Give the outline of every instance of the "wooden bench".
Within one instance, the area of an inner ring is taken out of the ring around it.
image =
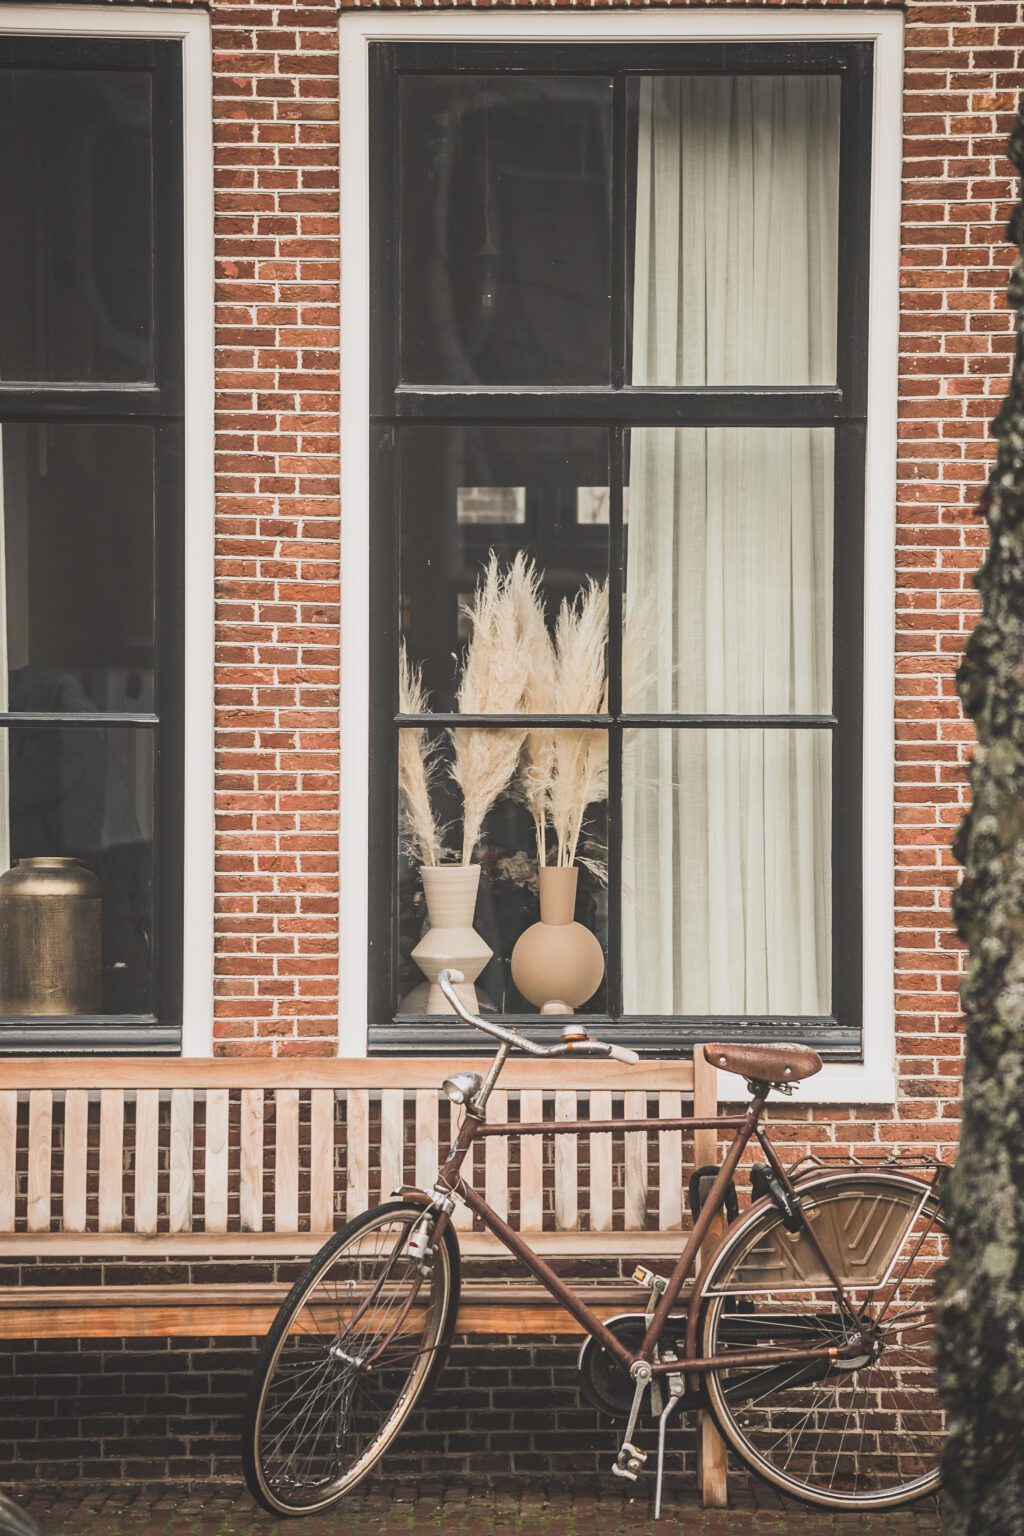
[[[0,1068],[0,1254],[9,1258],[291,1258],[314,1252],[340,1222],[368,1208],[404,1182],[430,1187],[453,1124],[463,1114],[438,1093],[441,1080],[465,1059],[290,1060],[105,1060],[69,1058],[11,1061]],[[551,1134],[477,1143],[472,1177],[491,1203],[543,1253],[565,1261],[608,1259],[627,1273],[636,1261],[674,1257],[688,1221],[684,1189],[688,1167],[718,1161],[715,1132],[698,1130],[684,1153],[685,1131],[557,1133],[560,1120],[679,1117],[690,1099],[697,1117],[716,1113],[716,1072],[697,1054],[692,1062],[509,1062],[489,1105],[490,1118],[550,1122]],[[40,1286],[0,1289],[0,1338],[253,1335],[265,1332],[286,1286],[244,1283],[226,1285]],[[574,1334],[579,1327],[535,1285],[473,1276],[471,1264],[459,1320],[460,1332]],[[700,1465],[705,1504],[725,1502],[724,1449],[709,1420],[701,1425]],[[644,1294],[611,1275],[585,1289],[599,1316],[642,1307]],[[484,1260],[505,1252],[461,1207],[455,1218],[464,1255]]]

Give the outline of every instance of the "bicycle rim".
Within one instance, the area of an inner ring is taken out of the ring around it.
[[[383,1206],[354,1221],[323,1248],[290,1293],[270,1331],[256,1374],[251,1411],[243,1442],[243,1456],[249,1488],[266,1507],[281,1515],[303,1515],[328,1507],[353,1489],[385,1453],[432,1375],[451,1334],[454,1267],[449,1241],[439,1243],[424,1269],[407,1255],[406,1242],[422,1208],[404,1204]]]
[[[834,1175],[801,1187],[801,1203],[846,1287],[858,1321],[845,1314],[805,1235],[788,1233],[770,1202],[755,1207],[717,1253],[708,1276],[701,1328],[702,1352],[708,1356],[765,1348],[837,1346],[846,1358],[730,1367],[706,1373],[709,1404],[726,1439],[751,1467],[780,1490],[817,1505],[837,1509],[885,1509],[914,1501],[938,1487],[945,1423],[933,1359],[934,1283],[948,1252],[945,1228],[930,1189],[919,1180],[891,1174]],[[871,1328],[873,1344],[851,1354],[862,1318]]]

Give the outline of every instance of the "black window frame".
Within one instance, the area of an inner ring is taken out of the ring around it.
[[[0,1016],[0,1056],[90,1054],[180,1054],[182,1037],[183,964],[185,519],[184,192],[183,60],[180,41],[0,34],[0,65],[51,70],[148,71],[153,83],[153,198],[151,237],[153,272],[153,378],[125,383],[0,382],[0,424],[150,425],[153,429],[155,482],[154,595],[155,711],[68,714],[0,713],[0,727],[30,729],[120,727],[154,734],[153,947],[153,1012],[49,1017]]]
[[[370,596],[369,824],[374,855],[369,862],[369,1048],[372,1054],[479,1052],[482,1037],[457,1021],[394,1013],[397,949],[397,729],[406,724],[520,724],[523,717],[401,716],[396,705],[399,620],[396,430],[429,425],[605,425],[609,434],[609,715],[590,717],[529,717],[538,723],[584,725],[610,732],[608,1014],[586,1015],[601,1035],[658,1056],[682,1055],[706,1039],[797,1040],[813,1045],[829,1061],[862,1061],[863,960],[862,819],[864,531],[873,76],[874,48],[871,42],[603,43],[370,43]],[[612,226],[611,383],[607,386],[430,386],[402,384],[399,368],[399,76],[415,74],[584,74],[612,76]],[[837,378],[835,385],[722,387],[637,386],[627,382],[628,80],[636,75],[833,74],[840,80]],[[835,432],[833,695],[831,713],[816,715],[624,714],[621,707],[621,623],[624,592],[622,480],[625,435],[631,427],[824,427]],[[710,727],[828,729],[832,736],[832,1013],[826,1016],[626,1015],[622,1010],[621,889],[622,735],[625,729]],[[541,1039],[555,1039],[558,1028],[533,1015],[504,1015]]]

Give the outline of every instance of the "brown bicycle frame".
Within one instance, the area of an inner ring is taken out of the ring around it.
[[[745,1115],[632,1120],[489,1123],[468,1111],[440,1173],[440,1182],[462,1201],[572,1317],[627,1371],[642,1361],[655,1373],[679,1372],[681,1361],[651,1362],[658,1340],[685,1284],[693,1272],[701,1248],[717,1215],[724,1209],[728,1185],[751,1138],[756,1138],[775,1176],[791,1196],[795,1190],[760,1123],[768,1088],[759,1084]],[[654,1311],[639,1350],[630,1352],[525,1239],[461,1176],[461,1168],[475,1140],[497,1135],[509,1139],[530,1135],[712,1129],[733,1131],[733,1140]],[[698,1357],[695,1351],[701,1290],[696,1285],[688,1305],[684,1369],[695,1376],[719,1368],[837,1357],[841,1352],[837,1346],[798,1349],[756,1348],[723,1356]],[[802,1226],[834,1285],[845,1311],[856,1322],[856,1315],[809,1221]],[[449,1217],[443,1211],[436,1231],[442,1233]]]

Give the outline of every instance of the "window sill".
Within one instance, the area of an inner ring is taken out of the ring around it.
[[[159,1023],[150,1016],[116,1016],[74,1016],[63,1018],[15,1017],[0,1019],[0,1057],[43,1056],[181,1056],[182,1034],[180,1025]]]

